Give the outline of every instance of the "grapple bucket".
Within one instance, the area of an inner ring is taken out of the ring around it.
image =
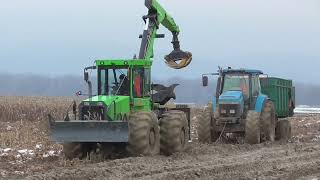
[[[90,120],[88,121],[84,120],[62,121],[57,121],[49,120],[50,124],[50,136],[51,140],[58,142],[128,142],[128,138],[129,130],[127,122],[118,122],[98,121]]]
[[[179,50],[181,49],[175,49],[177,50],[173,50],[170,54],[165,56],[165,63],[170,67],[176,69],[181,69],[187,66],[191,63],[192,59],[192,53],[185,51]]]

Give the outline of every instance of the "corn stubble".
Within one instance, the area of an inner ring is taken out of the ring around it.
[[[12,148],[28,148],[32,149],[38,144],[43,144],[45,148],[53,144],[48,140],[47,131],[48,133],[48,117],[49,112],[53,117],[62,118],[66,113],[68,108],[74,99],[66,97],[22,97],[0,96],[0,143],[0,147],[3,148],[9,147]]]

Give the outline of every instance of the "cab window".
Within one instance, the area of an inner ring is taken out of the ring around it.
[[[253,96],[257,96],[259,94],[260,90],[259,76],[255,75],[256,76],[252,76],[252,94]]]
[[[139,69],[134,69],[133,72],[133,93],[134,97],[139,97],[137,98],[143,97],[143,84],[144,76],[144,72],[143,68],[137,68]]]
[[[144,97],[148,97],[150,96],[151,86],[151,75],[150,77],[151,70],[149,69],[144,69],[144,82],[143,95]]]

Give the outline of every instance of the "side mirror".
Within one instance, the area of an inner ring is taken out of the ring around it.
[[[202,83],[204,87],[208,86],[208,76],[202,76]]]
[[[89,79],[89,76],[88,72],[84,72],[84,79],[87,83]]]

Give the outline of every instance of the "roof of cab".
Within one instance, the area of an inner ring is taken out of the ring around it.
[[[241,73],[256,74],[263,74],[263,72],[259,70],[249,69],[233,69],[227,68],[229,69],[225,69],[224,68],[223,73]]]

